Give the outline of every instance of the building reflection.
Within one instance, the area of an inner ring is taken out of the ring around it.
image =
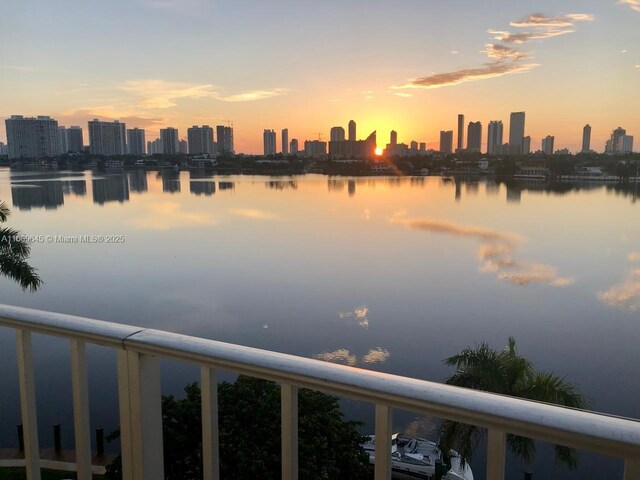
[[[62,186],[63,194],[68,195],[72,194],[76,196],[86,196],[87,192],[86,180],[67,180],[61,182]]]
[[[356,184],[355,180],[349,180],[348,183],[348,193],[349,197],[353,197],[355,195],[356,191]]]
[[[456,201],[460,201],[461,199],[461,190],[462,182],[460,178],[455,178],[455,197]]]
[[[329,193],[330,192],[339,192],[344,190],[345,184],[344,180],[338,179],[333,179],[329,178],[327,181],[327,185]]]
[[[213,180],[213,174],[208,174],[203,170],[196,171],[192,170],[190,173],[190,180],[189,184],[190,188],[190,193],[197,195],[202,195],[209,196],[213,195],[216,191],[215,183]]]
[[[163,192],[173,193],[177,193],[181,191],[180,178],[180,172],[174,171],[161,171],[157,173],[157,178],[161,178],[162,182]]]
[[[129,185],[125,174],[119,174],[117,175],[108,175],[102,178],[92,179],[93,199],[94,203],[101,205],[108,202],[116,201],[122,203],[129,200]]]
[[[129,188],[132,192],[143,193],[148,191],[148,187],[147,174],[144,170],[137,169],[128,173]]]
[[[62,183],[58,181],[36,181],[25,184],[11,185],[12,202],[14,207],[16,207],[20,210],[30,210],[33,208],[55,209],[64,204],[64,197]]]
[[[507,183],[506,186],[507,187],[506,192],[506,199],[508,203],[521,203],[521,197],[522,189],[519,184],[511,183]]]
[[[297,190],[298,188],[298,183],[295,181],[284,181],[279,180],[275,181],[269,181],[264,183],[267,189],[282,190],[288,189]]]
[[[231,191],[235,190],[235,182],[223,181],[225,182],[220,181],[219,183],[218,181],[218,189],[221,191]]]

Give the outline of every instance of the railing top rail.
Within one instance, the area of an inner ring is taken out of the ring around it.
[[[603,454],[631,458],[640,458],[640,421],[576,410],[437,383],[339,365],[291,355],[151,329],[147,329],[21,308],[0,305],[0,325],[74,338],[118,347],[149,354],[172,358],[320,390],[399,408],[500,430]]]
[[[73,338],[103,345],[122,346],[124,339],[144,329],[139,327],[74,316],[51,312],[5,305],[0,304],[0,325],[29,330],[40,333]]]

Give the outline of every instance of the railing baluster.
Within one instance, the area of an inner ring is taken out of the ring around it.
[[[91,469],[91,435],[90,426],[88,385],[85,342],[77,340],[71,340],[70,344],[71,356],[72,388],[74,419],[75,445],[75,450],[78,480],[91,480],[92,476]]]
[[[218,424],[219,418],[217,380],[217,372],[207,367],[201,367],[201,398],[202,420],[202,440],[203,480],[219,480],[220,476],[219,469],[219,428]]]
[[[31,334],[29,331],[17,329],[17,353],[22,421],[23,425],[24,447],[26,472],[28,480],[41,480],[40,465],[40,457],[38,435],[35,390],[34,372],[32,355]]]
[[[161,395],[159,362],[156,357],[123,350],[118,350],[118,377],[123,480],[154,480],[164,478]]]
[[[633,480],[640,479],[640,458],[636,458],[634,459],[625,459],[624,473],[623,480]]]
[[[504,431],[493,429],[488,429],[487,470],[487,480],[504,480],[505,462],[505,449],[506,435]]]
[[[392,408],[386,405],[376,404],[375,415],[375,480],[389,480],[391,477],[391,457],[392,415],[393,413]]]
[[[298,388],[290,384],[281,384],[281,442],[282,480],[298,480]]]

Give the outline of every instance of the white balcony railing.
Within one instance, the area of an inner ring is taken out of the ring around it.
[[[279,382],[281,386],[282,432],[282,479],[297,480],[298,423],[297,390],[303,387],[375,403],[376,462],[375,480],[390,479],[390,439],[393,408],[477,425],[488,429],[487,479],[502,480],[504,475],[506,432],[624,459],[624,480],[640,480],[640,421],[564,408],[430,382],[322,362],[311,359],[161,331],[29,309],[0,305],[0,325],[16,329],[20,395],[27,476],[30,480],[40,480],[40,464],[31,340],[31,332],[64,337],[70,340],[76,460],[79,480],[91,480],[91,452],[85,343],[108,346],[117,350],[117,360],[122,461],[125,480],[155,480],[163,478],[163,455],[159,356],[198,364],[201,368],[204,480],[219,479],[217,384],[217,371],[224,370]]]

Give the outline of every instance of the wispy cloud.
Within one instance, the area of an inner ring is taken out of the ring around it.
[[[527,27],[572,27],[576,22],[583,21],[592,21],[596,18],[590,14],[577,13],[558,16],[548,16],[541,13],[532,13],[517,21],[510,22],[511,26],[520,28]]]
[[[394,92],[395,95],[404,98],[411,98],[413,95],[409,93],[403,92]]]
[[[511,233],[476,226],[462,225],[438,219],[409,219],[394,217],[390,222],[404,225],[410,228],[432,232],[474,238],[482,242],[477,252],[478,259],[482,262],[479,270],[483,273],[495,273],[498,279],[520,286],[538,283],[561,287],[574,284],[574,279],[559,276],[556,267],[540,263],[531,263],[515,259],[514,256],[519,246],[524,240],[521,236]]]
[[[640,0],[620,0],[619,3],[627,6],[633,10],[637,12],[640,12]]]
[[[478,68],[464,69],[446,73],[432,75],[415,79],[409,83],[404,85],[391,87],[396,89],[417,88],[438,88],[456,85],[466,82],[500,77],[509,74],[526,72],[539,65],[533,63],[527,64],[522,64],[518,62],[511,62],[505,63],[501,61],[495,61]]]
[[[438,73],[413,79],[407,83],[391,87],[395,89],[423,88],[430,89],[456,85],[463,83],[500,77],[511,74],[527,72],[540,65],[530,61],[530,54],[507,45],[492,43],[488,43],[482,51],[489,60],[481,66],[473,68],[465,68],[443,73]],[[576,13],[558,16],[548,16],[538,13],[533,13],[519,20],[510,22],[511,26],[518,28],[531,28],[531,31],[514,33],[504,30],[488,30],[494,40],[511,45],[520,45],[533,40],[541,40],[574,32],[573,26],[578,22],[590,21],[594,20],[594,16],[590,14]]]
[[[32,72],[38,70],[34,67],[27,66],[11,65],[2,65],[2,68],[16,71],[25,72]]]
[[[283,88],[254,90],[231,94],[227,94],[219,87],[212,84],[194,84],[183,82],[170,82],[159,79],[144,79],[140,80],[130,80],[119,86],[119,90],[135,95],[138,99],[138,105],[144,108],[159,109],[174,107],[179,99],[192,99],[209,98],[229,102],[243,102],[261,100],[285,94],[288,90]]]
[[[510,44],[523,44],[531,40],[540,40],[559,36],[576,32],[572,29],[547,29],[534,32],[529,32],[513,33],[508,31],[498,30],[490,30],[487,32],[493,35],[493,39]]]

